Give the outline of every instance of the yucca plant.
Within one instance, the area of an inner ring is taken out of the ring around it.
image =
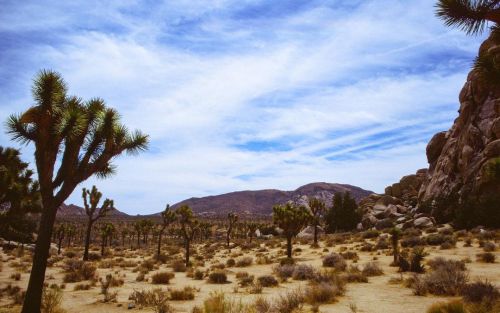
[[[66,84],[59,73],[44,69],[35,78],[32,89],[35,104],[23,113],[9,116],[7,123],[8,132],[13,139],[25,144],[34,143],[35,149],[35,161],[39,180],[42,205],[39,230],[33,260],[33,264],[22,313],[40,313],[43,286],[53,228],[58,207],[70,196],[78,184],[95,175],[102,178],[110,176],[114,171],[112,159],[124,152],[135,154],[147,148],[148,137],[138,131],[131,133],[119,120],[119,115],[116,110],[106,107],[104,100],[97,98],[86,101],[74,96],[68,96]]]
[[[160,257],[161,251],[161,246],[162,236],[166,228],[170,225],[176,220],[176,216],[175,212],[170,209],[170,205],[168,204],[167,203],[165,210],[161,213],[162,219],[162,223],[158,232],[157,254],[157,258],[159,261]]]
[[[95,222],[105,216],[112,209],[113,205],[113,200],[105,199],[101,207],[98,209],[98,205],[102,197],[102,193],[98,191],[98,189],[94,185],[91,190],[84,188],[82,190],[82,196],[84,203],[85,212],[87,216],[87,223],[84,250],[83,260],[87,261],[89,257],[89,249],[92,227]]]

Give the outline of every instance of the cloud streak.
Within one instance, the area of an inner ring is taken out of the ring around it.
[[[119,111],[129,128],[138,128],[152,136],[151,150],[137,158],[122,157],[117,160],[118,175],[106,181],[89,180],[85,186],[95,183],[127,213],[149,213],[161,210],[166,202],[173,203],[192,196],[202,196],[244,189],[276,188],[289,189],[314,181],[347,183],[378,191],[403,176],[426,166],[425,147],[433,133],[449,128],[456,115],[458,94],[482,38],[469,38],[457,31],[444,28],[433,15],[434,0],[310,1],[300,5],[295,1],[221,1],[185,1],[145,3],[140,1],[74,2],[50,1],[42,5],[34,1],[6,2],[0,14],[0,44],[6,48],[0,51],[0,113],[3,117],[26,108],[31,102],[29,91],[31,79],[38,69],[51,68],[61,72],[70,86],[70,92],[86,98],[100,96]],[[0,136],[0,145],[14,145],[3,132]],[[75,192],[69,202],[80,203],[79,193]],[[32,149],[23,148],[25,158],[30,158]]]

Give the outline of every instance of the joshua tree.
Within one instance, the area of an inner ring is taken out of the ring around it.
[[[161,258],[160,257],[161,249],[161,242],[163,234],[166,228],[170,225],[176,220],[176,216],[175,212],[170,209],[170,205],[168,204],[167,203],[165,210],[161,213],[162,219],[162,224],[159,230],[158,235],[157,255],[157,259]]]
[[[115,110],[107,108],[103,100],[95,98],[84,103],[79,97],[67,97],[66,92],[66,84],[58,73],[51,71],[41,71],[35,79],[32,93],[36,104],[22,114],[10,116],[7,122],[8,131],[13,139],[25,143],[33,142],[35,146],[35,159],[42,202],[42,207],[37,240],[33,258],[33,264],[23,306],[22,313],[39,313],[49,250],[57,209],[69,196],[77,185],[94,175],[101,177],[107,177],[115,171],[111,163],[112,159],[123,152],[134,153],[146,149],[148,138],[139,132],[131,134],[124,125],[120,124],[118,114]]]
[[[226,240],[227,246],[229,249],[230,241],[230,237],[234,226],[238,219],[238,216],[234,213],[230,212],[232,213],[228,213],[227,217],[228,221],[226,233]]]
[[[273,207],[273,220],[274,224],[283,230],[283,234],[286,238],[287,242],[287,256],[290,260],[292,257],[292,240],[300,231],[303,227],[307,225],[311,218],[311,214],[308,209],[302,206],[296,206],[290,203],[283,205],[277,205]]]
[[[258,228],[259,227],[257,223],[253,222],[248,222],[247,225],[248,231],[249,241],[252,242],[252,239],[255,234],[255,233]]]
[[[65,224],[61,224],[57,227],[56,231],[56,235],[58,242],[58,255],[60,254],[61,250],[62,242],[65,236],[66,230],[66,226]]]
[[[483,32],[488,22],[496,24],[500,23],[500,1],[496,0],[439,0],[436,6],[437,7],[436,14],[439,18],[443,19],[447,26],[456,26],[470,35],[475,35]]]
[[[27,213],[35,213],[40,211],[41,207],[41,201],[38,182],[32,180],[33,172],[28,169],[28,163],[22,162],[19,151],[12,148],[4,148],[0,146],[0,230],[0,234],[4,239],[25,242],[32,241],[32,234],[36,228],[36,223],[32,220],[28,218]]]
[[[393,250],[393,255],[394,259],[393,260],[393,264],[394,266],[398,266],[399,264],[399,241],[401,233],[401,232],[397,227],[396,229],[395,227],[391,229],[391,238]]]
[[[76,226],[73,224],[67,224],[66,227],[67,246],[68,247],[72,246],[71,245],[71,242],[76,233]]]
[[[122,225],[120,229],[121,241],[122,248],[123,247],[125,247],[125,239],[130,233],[129,229],[127,225]]]
[[[105,249],[105,248],[109,241],[110,244],[111,242],[113,233],[115,232],[115,228],[113,224],[111,223],[106,223],[101,225],[100,233],[101,237],[101,256],[104,257]]]
[[[318,234],[317,236],[318,229],[319,224],[320,226],[322,216],[325,214],[326,206],[324,202],[319,199],[315,198],[309,198],[308,201],[309,208],[312,214],[312,216],[311,221],[314,228],[314,242],[313,244],[316,248],[318,245]]]
[[[103,217],[112,209],[113,205],[113,201],[106,198],[100,208],[97,207],[102,197],[102,193],[97,190],[97,189],[94,185],[90,191],[85,188],[82,189],[82,196],[84,203],[85,212],[88,218],[87,223],[84,251],[83,260],[86,261],[88,260],[89,249],[91,233],[93,224],[99,219]]]
[[[182,205],[175,211],[179,223],[181,228],[181,233],[184,239],[185,249],[185,263],[187,268],[189,266],[190,250],[190,245],[193,238],[196,232],[199,227],[199,221],[195,219],[191,208],[186,205]]]

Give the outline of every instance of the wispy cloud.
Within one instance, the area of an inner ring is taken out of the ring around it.
[[[244,189],[275,188],[291,189],[313,181],[348,183],[378,191],[403,176],[426,166],[425,147],[433,133],[450,127],[458,106],[458,94],[482,38],[469,38],[457,31],[445,28],[433,15],[435,0],[311,1],[220,1],[153,2],[129,1],[47,1],[3,1],[0,17],[0,113],[3,117],[26,108],[31,102],[29,89],[33,75],[41,68],[51,68],[61,72],[69,84],[71,92],[85,98],[99,96],[118,109],[127,125],[151,134],[151,150],[137,158],[118,158],[118,175],[106,181],[88,181],[85,185],[95,183],[127,213],[145,213],[159,211],[167,202],[172,203],[187,198]],[[0,136],[0,145],[14,145],[3,132]],[[79,193],[75,192],[69,201],[79,203]],[[33,152],[29,148],[23,148],[26,158]]]

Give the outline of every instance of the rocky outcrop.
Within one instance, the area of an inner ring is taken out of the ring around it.
[[[491,75],[500,75],[496,73],[492,73],[476,68],[470,72],[459,96],[460,105],[459,114],[452,127],[448,131],[438,133],[432,138],[427,147],[427,156],[429,164],[429,168],[419,192],[419,203],[429,202],[436,199],[447,199],[452,197],[459,202],[469,196],[480,196],[485,192],[500,192],[500,185],[498,181],[492,184],[491,178],[487,170],[491,163],[500,162],[500,86],[499,82],[494,82]],[[486,58],[495,64],[500,56],[500,40],[491,35],[481,46],[479,52],[480,58]]]
[[[398,182],[386,187],[384,195],[376,194],[372,194],[360,201],[359,205],[363,213],[362,221],[358,228],[363,229],[375,228],[379,230],[392,227],[396,227],[402,229],[413,227],[423,228],[432,226],[436,223],[431,217],[425,214],[418,213],[416,208],[418,192],[427,176],[427,169],[421,169],[415,174],[405,176]]]

